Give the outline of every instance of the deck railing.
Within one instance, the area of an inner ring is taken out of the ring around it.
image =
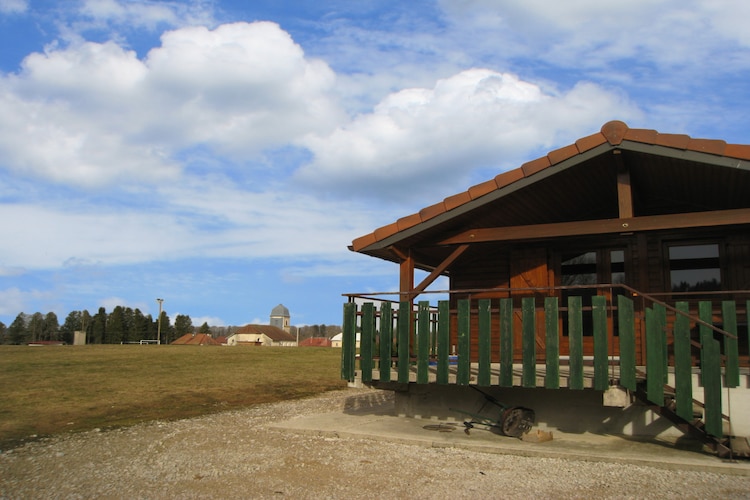
[[[623,285],[600,285],[592,287],[554,287],[534,289],[492,289],[499,294],[527,294],[520,298],[470,298],[487,290],[436,291],[463,299],[439,300],[435,306],[425,300],[417,302],[382,300],[379,294],[347,294],[349,302],[344,305],[341,376],[353,382],[358,368],[362,382],[427,383],[486,386],[584,389],[585,373],[593,390],[605,390],[611,385],[619,385],[634,392],[643,380],[649,401],[663,406],[669,374],[674,373],[674,397],[677,415],[689,421],[693,417],[693,371],[699,371],[704,394],[706,432],[715,436],[722,436],[722,387],[738,387],[740,379],[740,358],[747,366],[747,328],[750,300],[699,300],[693,308],[686,299],[671,304]],[[744,330],[741,354],[738,339],[741,323]],[[566,365],[565,384],[561,384],[561,365]],[[565,330],[566,346],[561,350],[561,329]]]

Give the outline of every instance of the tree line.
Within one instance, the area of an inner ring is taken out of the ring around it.
[[[42,341],[60,341],[72,345],[75,331],[85,332],[86,344],[119,344],[125,342],[136,342],[142,340],[157,340],[160,331],[160,340],[162,344],[167,344],[188,333],[204,333],[215,337],[231,335],[238,327],[210,326],[205,322],[199,327],[194,326],[189,315],[177,314],[172,323],[166,311],[161,312],[161,323],[150,314],[145,315],[137,308],[117,306],[108,314],[103,306],[93,315],[86,310],[70,312],[61,325],[56,314],[52,311],[45,315],[39,312],[31,314],[20,313],[8,327],[0,321],[0,344],[25,344]],[[301,340],[311,337],[331,337],[342,331],[340,326],[322,324],[291,327],[291,334],[297,336]]]
[[[161,315],[161,323],[150,314],[145,315],[137,308],[133,309],[128,307],[117,306],[108,314],[103,306],[93,315],[86,310],[70,312],[61,326],[56,313],[50,312],[45,315],[39,312],[32,314],[20,313],[8,327],[0,321],[0,342],[4,344],[24,344],[41,341],[61,341],[69,344],[73,343],[75,331],[85,332],[86,344],[115,344],[145,340],[156,340],[160,330],[162,343],[168,343],[187,333],[196,333],[189,315],[176,315],[173,325],[165,310]],[[210,327],[205,323],[198,329],[203,333],[210,333]]]

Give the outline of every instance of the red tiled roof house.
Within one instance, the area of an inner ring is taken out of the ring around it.
[[[240,328],[227,338],[227,345],[232,346],[297,346],[296,338],[280,328],[270,325],[259,325],[249,324]]]

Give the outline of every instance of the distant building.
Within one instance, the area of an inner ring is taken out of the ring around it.
[[[280,304],[273,308],[270,317],[270,325],[274,326],[285,331],[285,332],[290,333],[290,315],[289,310],[282,304]]]
[[[86,332],[84,331],[75,331],[74,334],[74,340],[73,345],[86,345]]]
[[[179,338],[172,342],[171,345],[221,345],[221,342],[213,338],[207,334],[200,334],[187,333]]]
[[[341,348],[342,346],[343,333],[339,333],[331,338],[331,347],[337,348]],[[356,341],[355,339],[356,344],[355,347],[358,348],[360,347],[360,333],[356,333]]]
[[[312,337],[302,340],[299,344],[300,347],[331,347],[332,343],[330,339],[323,337]]]
[[[227,345],[233,346],[235,345],[258,346],[297,346],[296,338],[289,333],[273,325],[259,325],[249,324],[240,328],[227,338]]]

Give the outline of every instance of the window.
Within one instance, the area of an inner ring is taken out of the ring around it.
[[[562,255],[560,275],[560,283],[564,286],[593,285],[598,283],[598,274],[597,270],[598,252],[594,251],[576,252]],[[567,307],[569,296],[581,296],[584,309],[582,317],[583,336],[593,336],[593,319],[591,311],[591,297],[597,294],[597,289],[584,288],[580,289],[566,289],[561,292],[563,307]],[[562,315],[563,323],[563,336],[569,336],[568,313],[566,312]]]
[[[670,287],[672,292],[688,292],[715,291],[721,289],[721,274],[719,244],[673,245],[668,247]]]
[[[561,254],[560,275],[560,285],[567,286],[605,284],[603,283],[620,284],[626,283],[625,264],[625,251],[621,249],[600,249],[594,250],[565,253]],[[561,297],[563,307],[567,307],[568,296],[581,296],[584,309],[582,318],[584,336],[593,336],[593,319],[591,309],[591,297],[600,294],[607,295],[609,301],[616,303],[616,297],[609,297],[609,290],[590,288],[572,289],[562,290]],[[564,337],[568,335],[568,315],[566,311],[562,316],[563,320],[562,328]],[[616,310],[612,315],[615,320],[613,328],[616,336],[617,334]],[[619,289],[615,289],[614,293],[620,293]]]

